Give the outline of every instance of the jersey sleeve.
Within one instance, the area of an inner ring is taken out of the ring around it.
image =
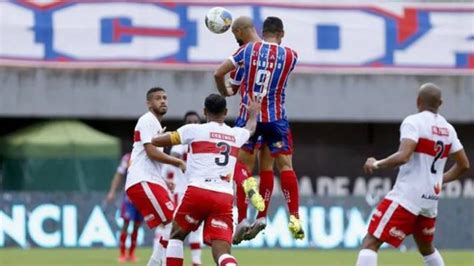
[[[233,55],[229,57],[229,59],[233,64],[236,67],[234,68],[238,68],[243,62],[244,61],[244,57],[245,51],[249,44],[248,44],[241,46]]]
[[[234,127],[234,129],[236,132],[236,142],[237,146],[241,147],[241,146],[247,142],[250,137],[250,131],[247,129],[246,128]]]
[[[199,131],[199,125],[197,124],[189,124],[181,127],[176,131],[178,132],[181,142],[181,144],[188,144],[190,143],[196,138]]]
[[[419,133],[417,128],[413,120],[409,117],[407,117],[402,123],[400,129],[400,141],[403,139],[410,139],[416,142],[418,142],[419,138]]]
[[[160,129],[161,131],[161,125],[157,124],[156,121],[152,121],[148,119],[140,119],[137,126],[138,130],[140,134],[140,138],[143,145],[144,144],[151,143],[153,137],[157,134]]]
[[[244,75],[244,68],[242,64],[240,64],[237,68],[237,69],[231,72],[230,75],[230,83],[233,85],[240,86],[242,82]]]
[[[456,153],[457,152],[463,149],[463,146],[460,141],[454,128],[452,128],[452,145],[450,150],[450,154]]]
[[[174,156],[181,158],[183,157],[184,151],[183,145],[175,145],[171,147],[170,153],[173,157]]]
[[[118,167],[117,168],[116,172],[122,175],[125,175],[128,167],[129,161],[129,157],[128,153],[121,158],[121,161]]]

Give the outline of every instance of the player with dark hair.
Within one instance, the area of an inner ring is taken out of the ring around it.
[[[196,230],[203,223],[204,242],[212,247],[214,260],[218,266],[237,266],[237,260],[230,254],[232,242],[233,222],[232,214],[233,202],[233,183],[232,179],[237,155],[239,149],[255,131],[257,118],[260,107],[258,102],[250,100],[247,105],[249,117],[246,127],[242,128],[238,127],[231,128],[224,123],[227,112],[226,101],[224,97],[216,94],[211,94],[205,100],[204,113],[208,122],[204,124],[190,124],[182,126],[176,131],[154,138],[152,143],[159,147],[185,144],[189,144],[189,152],[187,158],[187,168],[186,175],[190,181],[183,200],[176,213],[169,243],[167,249],[167,266],[183,266],[183,241],[190,232]]]
[[[408,235],[412,234],[426,266],[444,266],[444,262],[440,254],[435,248],[433,244],[438,203],[442,185],[457,179],[470,168],[466,154],[454,128],[445,118],[438,113],[440,105],[442,104],[441,91],[436,85],[428,83],[421,86],[418,94],[417,103],[419,113],[411,115],[404,119],[400,128],[400,145],[397,152],[381,160],[377,160],[372,157],[368,158],[364,166],[365,173],[370,174],[379,169],[390,169],[399,167],[399,172],[394,186],[378,206],[373,215],[357,261],[357,266],[377,266],[377,253],[382,243],[388,243],[395,247],[399,246]],[[455,163],[446,173],[444,170],[448,157],[454,158]]]
[[[146,95],[148,109],[149,111],[140,117],[135,128],[134,135],[134,142],[125,187],[126,193],[133,204],[140,212],[148,226],[152,229],[160,225],[168,225],[167,234],[165,231],[164,238],[167,240],[169,236],[170,225],[175,209],[170,190],[174,185],[163,177],[161,171],[162,164],[170,164],[180,168],[184,171],[186,165],[184,161],[175,157],[168,155],[159,149],[152,145],[152,139],[157,133],[162,131],[161,121],[167,110],[167,96],[165,90],[159,87],[149,89]],[[162,255],[164,247],[157,247],[153,252],[147,266],[161,265]]]
[[[124,195],[120,211],[120,215],[123,220],[123,223],[119,239],[119,246],[120,254],[118,260],[119,263],[123,263],[127,261],[132,262],[138,262],[134,252],[136,248],[138,231],[143,221],[143,218],[135,207],[130,201],[126,195]],[[126,176],[131,154],[127,152],[122,158],[114,176],[108,193],[106,199],[108,203],[112,202],[115,198],[116,192],[120,186],[124,183]],[[128,255],[126,251],[126,240],[128,236],[128,228],[131,221],[133,225],[133,230],[130,236],[130,245]]]
[[[267,17],[264,22],[262,31],[264,41],[253,41],[239,48],[235,54],[223,62],[214,74],[216,85],[221,95],[230,96],[240,88],[242,100],[240,113],[235,126],[245,126],[248,115],[245,106],[248,100],[253,97],[259,97],[262,102],[262,109],[258,119],[257,131],[242,148],[253,155],[257,141],[261,138],[262,146],[260,161],[260,194],[264,195],[266,205],[263,211],[259,212],[257,219],[245,234],[245,239],[251,239],[266,227],[266,215],[273,190],[273,162],[275,162],[280,174],[282,191],[286,199],[290,215],[289,228],[295,239],[304,239],[304,233],[299,216],[299,200],[298,181],[292,163],[293,143],[290,129],[285,110],[285,92],[288,79],[297,62],[297,53],[291,49],[280,45],[284,34],[283,22],[278,17]],[[235,79],[231,81],[231,87],[226,87],[224,80],[226,74],[236,69],[244,72],[240,75],[236,75]],[[244,186],[245,191],[249,197],[250,190]]]

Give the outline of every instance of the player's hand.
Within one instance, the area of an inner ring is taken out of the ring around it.
[[[363,168],[364,168],[364,172],[367,174],[373,174],[374,170],[378,169],[377,168],[375,164],[375,163],[377,160],[373,157],[369,157],[366,161]]]
[[[255,97],[249,99],[249,101],[247,105],[246,106],[247,109],[250,114],[254,114],[254,115],[258,114],[261,108],[261,102],[258,97],[255,96]]]
[[[107,203],[111,203],[114,199],[115,197],[115,193],[113,192],[109,192],[106,197],[106,201]]]
[[[168,188],[171,192],[174,192],[176,185],[173,180],[169,179],[166,179],[165,181]]]
[[[186,162],[182,161],[184,160],[179,160],[179,162],[177,166],[179,168],[180,168],[183,173],[186,171]]]

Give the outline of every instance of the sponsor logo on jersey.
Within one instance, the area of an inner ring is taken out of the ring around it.
[[[272,146],[279,149],[282,148],[283,148],[283,142],[281,141],[280,141],[273,143]]]
[[[189,215],[185,215],[185,217],[184,217],[187,222],[191,224],[197,224],[198,222],[198,221]]]
[[[165,206],[169,209],[167,210],[173,211],[174,210],[174,206],[173,202],[169,201],[165,203]]]
[[[433,135],[444,136],[449,136],[449,132],[448,128],[439,127],[435,126],[432,126],[432,133]]]
[[[151,220],[155,219],[155,215],[153,214],[149,214],[144,217],[144,221],[147,222]]]
[[[230,174],[224,176],[220,176],[220,179],[224,181],[229,182],[232,180],[232,175]]]
[[[224,222],[219,220],[213,219],[211,221],[211,226],[217,228],[224,229],[228,229],[228,225]]]
[[[436,195],[432,195],[422,194],[421,198],[428,200],[439,200],[440,197]]]
[[[220,133],[214,132],[210,132],[210,138],[213,139],[218,139],[232,142],[236,142],[236,140],[234,136]]]
[[[390,235],[401,240],[403,240],[406,236],[406,235],[402,230],[395,228],[397,227],[392,227],[389,232]]]
[[[427,236],[431,236],[434,235],[435,231],[435,227],[431,227],[433,228],[423,228],[422,233]]]

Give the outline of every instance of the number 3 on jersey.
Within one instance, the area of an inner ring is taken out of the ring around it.
[[[215,159],[215,163],[219,166],[225,166],[228,164],[229,160],[229,155],[231,150],[231,146],[228,144],[224,142],[219,142],[215,145],[220,149],[220,154],[224,156],[222,157],[216,157]]]
[[[431,166],[431,173],[436,174],[437,172],[437,170],[435,168],[435,164],[438,159],[443,155],[445,148],[444,143],[441,141],[437,141],[435,145],[436,153],[436,154]]]

